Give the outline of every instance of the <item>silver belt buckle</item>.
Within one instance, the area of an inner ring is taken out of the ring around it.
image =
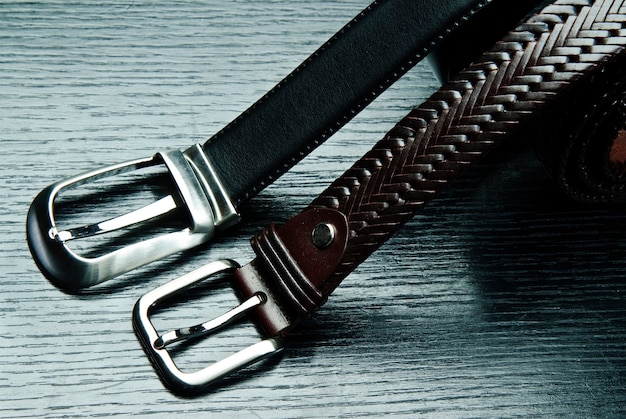
[[[262,294],[256,294],[233,309],[214,319],[204,323],[159,334],[150,320],[151,311],[158,306],[162,306],[165,301],[186,289],[217,274],[232,272],[240,267],[235,261],[220,259],[151,291],[138,300],[133,311],[133,326],[138,338],[164,384],[175,392],[186,393],[196,392],[228,374],[279,352],[283,349],[283,340],[279,337],[269,338],[256,343],[202,369],[191,373],[183,372],[176,364],[167,348],[169,344],[213,333],[237,321],[257,306],[264,304],[266,297]]]
[[[176,151],[157,153],[154,157],[126,162],[82,174],[53,184],[41,191],[32,203],[27,218],[27,236],[30,250],[37,264],[47,278],[62,288],[77,289],[90,287],[177,252],[194,247],[211,239],[215,228],[226,227],[238,222],[239,216],[217,177],[211,164],[199,145],[195,145],[184,152]],[[152,204],[126,214],[101,222],[75,228],[64,229],[58,226],[55,217],[55,200],[63,190],[76,187],[97,180],[161,164],[165,165],[171,175],[191,221],[189,227],[140,241],[97,257],[80,256],[67,245],[69,241],[106,233],[149,220],[153,220],[177,208],[176,200],[170,195],[160,199]]]

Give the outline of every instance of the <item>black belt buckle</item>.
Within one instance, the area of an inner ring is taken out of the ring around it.
[[[51,281],[65,288],[78,289],[92,286],[180,251],[192,248],[211,239],[215,229],[227,227],[239,221],[239,216],[216,175],[209,160],[198,144],[182,152],[178,150],[158,153],[153,157],[131,161],[84,173],[51,185],[39,193],[32,204],[27,217],[27,237],[31,252],[38,266]],[[65,189],[72,188],[101,179],[162,164],[166,167],[174,181],[182,202],[189,216],[190,225],[182,230],[162,234],[143,241],[139,241],[97,257],[87,257],[76,253],[67,243],[72,240],[103,234],[162,216],[177,208],[177,201],[170,195],[135,211],[101,222],[75,228],[64,229],[59,227],[55,219],[55,200]]]

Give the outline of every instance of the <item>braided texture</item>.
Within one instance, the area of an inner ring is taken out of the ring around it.
[[[351,235],[346,251],[338,269],[327,285],[333,288],[361,262],[384,242],[465,168],[505,139],[521,125],[557,98],[569,92],[606,62],[622,56],[626,42],[626,0],[558,0],[538,12],[483,54],[481,58],[445,85],[426,102],[408,114],[369,152],[316,199],[310,206],[337,209],[347,216]]]

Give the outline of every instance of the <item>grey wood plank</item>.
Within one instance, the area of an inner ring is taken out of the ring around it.
[[[626,322],[624,267],[626,226],[623,208],[581,206],[564,200],[551,186],[544,171],[525,147],[514,147],[467,174],[345,280],[324,308],[295,332],[281,358],[242,373],[207,395],[188,399],[172,395],[160,384],[132,331],[129,314],[137,298],[150,289],[217,258],[231,257],[245,264],[253,255],[247,239],[270,222],[285,220],[305,206],[408,111],[436,89],[437,84],[425,63],[420,65],[334,137],[243,208],[244,223],[207,246],[168,259],[79,296],[65,294],[47,282],[31,260],[24,237],[24,219],[34,194],[54,181],[89,169],[201,142],[241,112],[367,4],[364,0],[329,1],[116,3],[0,2],[0,137],[2,144],[0,219],[0,316],[0,417],[168,416],[203,417],[297,417],[432,416],[441,417],[562,416],[613,417],[626,415]],[[192,324],[230,306],[232,299],[224,293],[176,307],[158,317],[163,326]],[[192,369],[249,341],[250,327],[203,342],[180,355],[185,366]]]

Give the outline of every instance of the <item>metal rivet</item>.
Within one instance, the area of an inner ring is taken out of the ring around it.
[[[332,224],[324,223],[319,223],[314,227],[312,234],[312,239],[313,243],[316,247],[320,249],[324,249],[330,246],[334,240],[336,231],[334,226]]]

